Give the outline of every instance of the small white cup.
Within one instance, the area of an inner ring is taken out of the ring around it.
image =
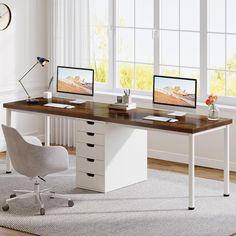
[[[52,92],[50,91],[46,91],[43,93],[43,97],[46,99],[52,99]]]

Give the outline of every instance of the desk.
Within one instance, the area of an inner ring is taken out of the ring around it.
[[[223,144],[225,149],[224,166],[224,196],[229,196],[229,126],[232,122],[232,119],[222,118],[216,121],[209,121],[206,116],[194,114],[186,114],[186,116],[178,117],[179,121],[174,123],[144,120],[143,117],[150,115],[158,115],[168,117],[168,112],[162,110],[138,108],[134,110],[127,111],[113,110],[109,109],[108,104],[92,102],[87,102],[83,104],[77,105],[72,109],[63,109],[43,106],[47,101],[40,97],[40,104],[28,104],[23,101],[19,101],[3,104],[6,109],[6,125],[11,126],[11,111],[34,113],[45,117],[45,145],[50,145],[50,116],[57,116],[66,117],[77,120],[76,157],[77,155],[76,172],[76,186],[102,192],[106,192],[146,180],[147,176],[147,130],[157,130],[160,132],[183,135],[188,137],[189,157],[189,199],[188,208],[192,211],[195,207],[195,186],[194,182],[195,152],[195,136],[224,129],[224,140]],[[69,104],[69,99],[53,98],[51,102]],[[10,161],[7,157],[7,172],[11,172]]]

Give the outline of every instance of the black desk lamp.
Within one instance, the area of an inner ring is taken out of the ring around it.
[[[23,88],[28,97],[29,98],[25,101],[28,103],[38,103],[38,100],[33,98],[31,98],[31,97],[26,89],[23,84],[22,81],[28,73],[32,70],[33,70],[34,67],[39,64],[43,67],[49,62],[49,60],[44,58],[38,57],[37,56],[37,61],[23,76],[18,80],[21,85]]]

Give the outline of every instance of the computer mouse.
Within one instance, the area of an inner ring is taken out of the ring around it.
[[[168,121],[171,123],[173,123],[178,121],[178,119],[172,119]]]

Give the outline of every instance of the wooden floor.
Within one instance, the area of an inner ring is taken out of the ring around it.
[[[174,172],[186,174],[188,173],[188,168],[187,164],[181,164],[173,162],[158,160],[157,159],[149,158],[148,161],[148,168],[159,170],[171,171]],[[223,171],[210,168],[200,167],[196,166],[195,169],[195,176],[196,176],[209,179],[218,180],[223,180]],[[18,231],[2,228],[0,227],[0,235],[3,236],[28,236],[32,234],[23,233]],[[231,182],[236,183],[236,172],[231,172],[230,174],[230,178]],[[0,159],[5,159],[5,153],[0,153]],[[75,154],[75,152],[73,149],[69,149],[69,153],[71,154]]]

